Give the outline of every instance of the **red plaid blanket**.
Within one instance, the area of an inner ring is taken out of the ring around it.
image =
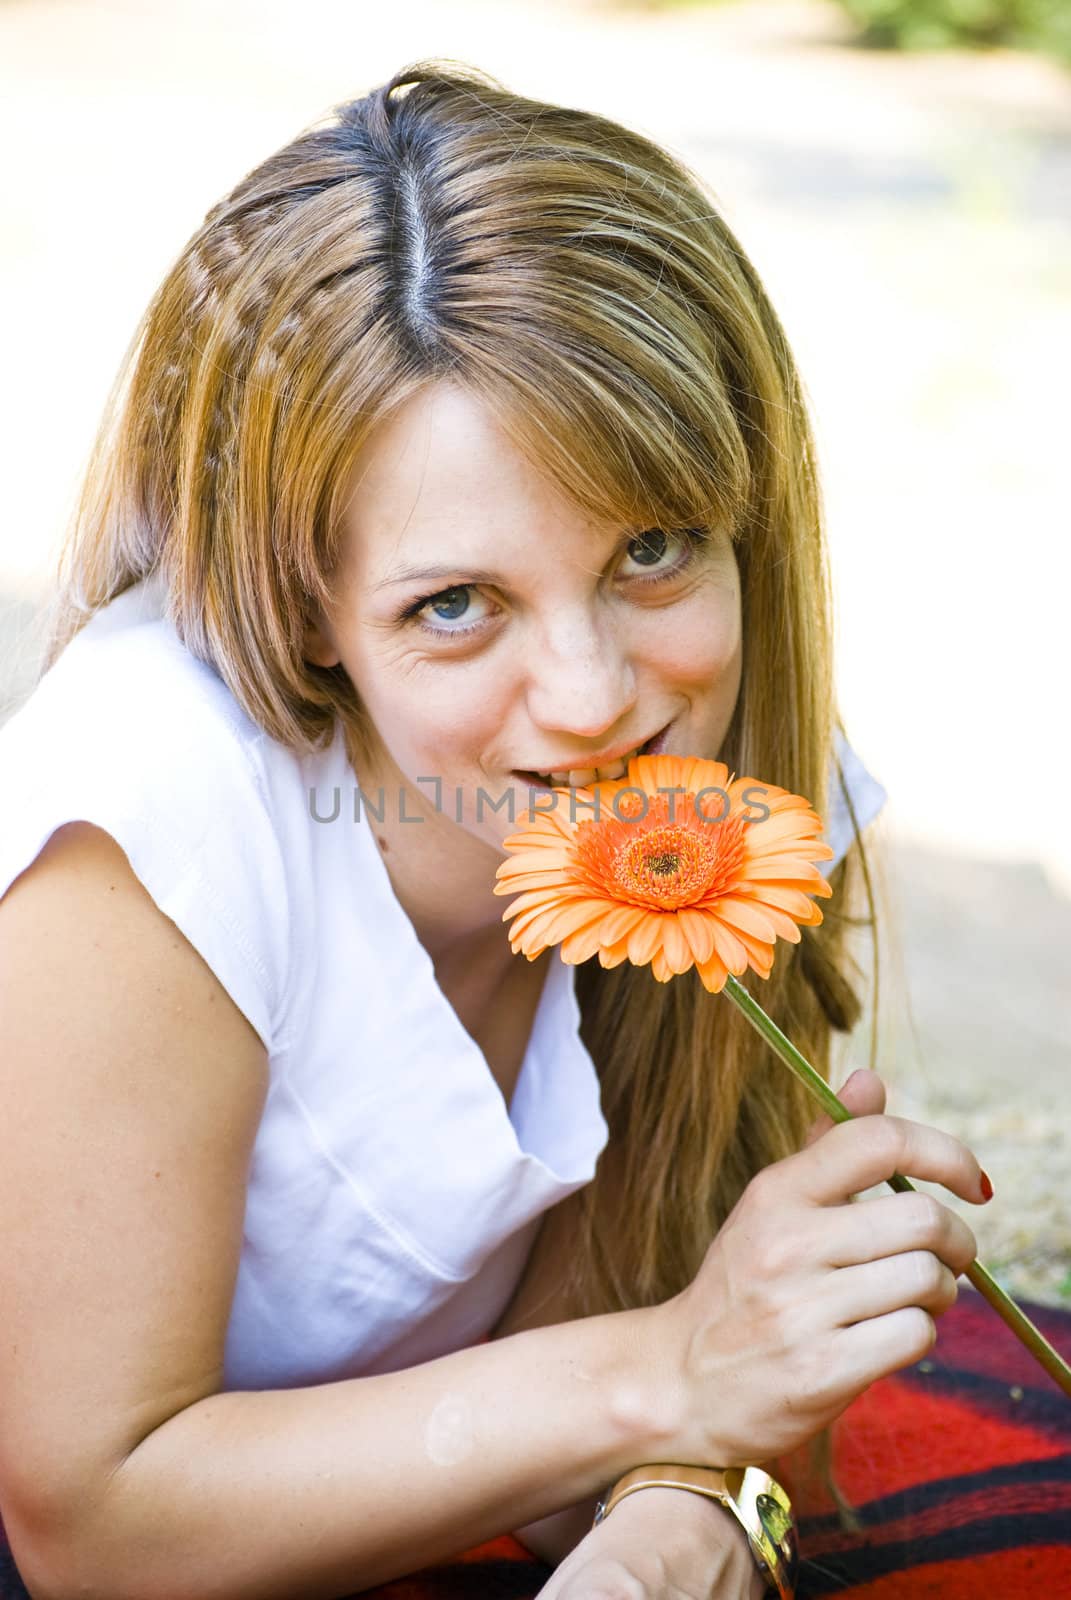
[[[802,1566],[798,1600],[967,1600],[985,1594],[997,1600],[1058,1600],[1071,1595],[1071,1401],[1063,1397],[973,1291],[964,1291],[957,1305],[939,1321],[940,1339],[930,1359],[874,1385],[841,1417],[834,1430],[837,1481],[857,1510],[861,1529],[850,1533],[813,1485],[793,1483],[801,1518]],[[550,1571],[508,1534],[457,1556],[454,1560],[364,1593],[375,1600],[532,1600]],[[1029,1312],[1060,1353],[1071,1358],[1071,1314],[1032,1307]],[[0,1528],[0,1600],[29,1600],[4,1541]]]

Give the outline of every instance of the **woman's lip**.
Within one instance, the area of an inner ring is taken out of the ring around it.
[[[644,754],[659,754],[664,752],[666,742],[672,722],[642,744],[640,748]],[[629,747],[618,756],[603,756],[593,760],[588,757],[588,767],[582,768],[575,764],[569,768],[557,769],[553,768],[545,770],[594,770],[601,766],[611,765],[614,760],[620,759],[636,747]],[[514,775],[534,787],[546,788],[548,786],[539,781],[538,775],[533,771],[514,769]]]

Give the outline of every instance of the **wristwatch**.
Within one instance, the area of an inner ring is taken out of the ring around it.
[[[663,1463],[641,1465],[624,1474],[597,1505],[593,1526],[598,1525],[624,1497],[639,1489],[659,1486],[684,1488],[716,1500],[726,1508],[744,1528],[752,1554],[770,1590],[782,1600],[794,1600],[799,1559],[796,1530],[788,1494],[768,1473],[757,1467],[717,1469],[703,1466]]]

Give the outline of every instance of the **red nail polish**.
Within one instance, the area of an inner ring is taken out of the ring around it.
[[[981,1172],[981,1188],[984,1199],[987,1202],[992,1199],[994,1191],[992,1183],[987,1173],[983,1169]]]

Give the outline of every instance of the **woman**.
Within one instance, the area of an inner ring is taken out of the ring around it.
[[[696,182],[652,145],[603,119],[514,97],[472,72],[411,69],[268,159],[211,212],[153,299],[105,428],[64,563],[46,675],[0,737],[5,776],[0,855],[0,1004],[6,1137],[0,1267],[10,1312],[0,1365],[0,1509],[33,1595],[346,1595],[511,1530],[557,1567],[545,1596],[753,1594],[763,1586],[742,1531],[721,1506],[672,1486],[632,1494],[592,1529],[596,1497],[637,1464],[768,1462],[815,1438],[868,1382],[923,1355],[975,1242],[951,1211],[921,1195],[848,1203],[897,1167],[980,1202],[984,1183],[971,1152],[938,1131],[884,1117],[881,1081],[862,1072],[844,1092],[861,1121],[812,1127],[802,1095],[737,1014],[691,979],[512,958],[492,886],[503,843],[533,793],[616,773],[639,748],[709,756],[829,807],[835,897],[821,927],[781,950],[762,1003],[815,1062],[859,1013],[842,968],[864,823],[882,797],[844,743],[834,705],[824,552],[810,436],[791,354],[752,267]]]

